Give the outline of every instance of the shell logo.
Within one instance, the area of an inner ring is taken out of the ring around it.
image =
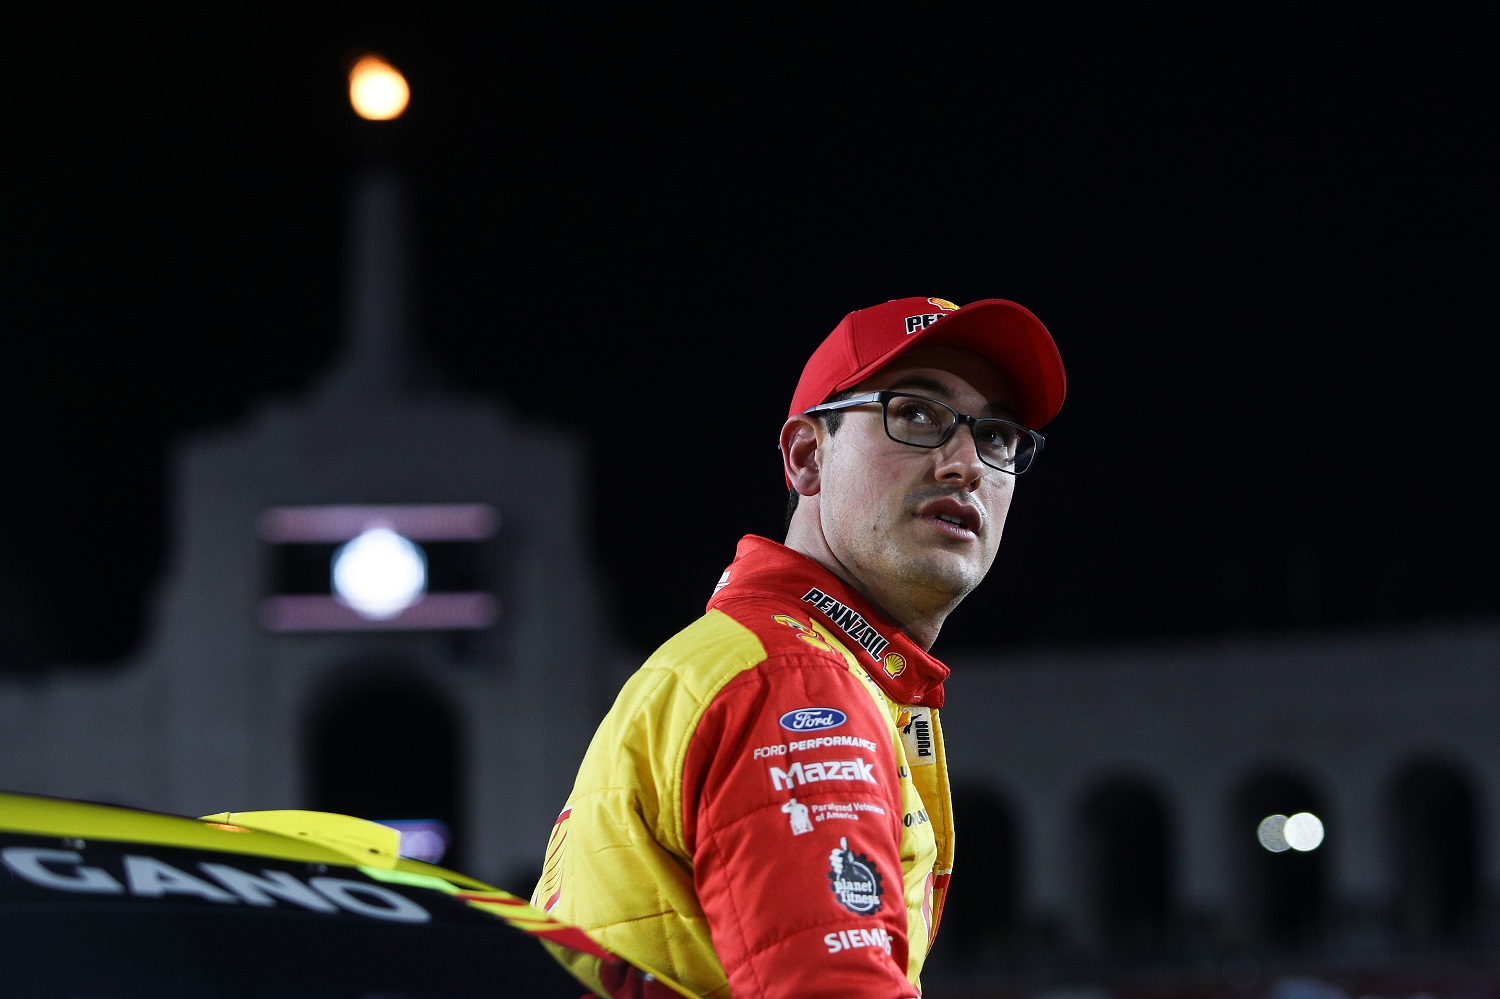
[[[937,308],[943,311],[958,311],[959,306],[947,300],[939,298],[930,298],[926,300]]]
[[[817,649],[831,653],[835,651],[832,646],[826,643],[819,634],[812,628],[798,620],[787,615],[778,614],[773,616],[773,620],[778,623],[794,629],[799,633],[798,638]]]
[[[888,675],[894,678],[900,675],[905,669],[907,664],[905,658],[899,653],[893,652],[886,655],[883,662],[883,668]]]

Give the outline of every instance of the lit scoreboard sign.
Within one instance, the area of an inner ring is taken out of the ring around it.
[[[491,547],[499,525],[499,512],[485,504],[414,504],[406,505],[354,505],[280,506],[266,510],[258,519],[257,532],[271,548],[271,593],[260,602],[259,615],[263,627],[279,632],[378,630],[480,630],[492,626],[500,615],[500,603],[488,586],[489,568],[495,560]]]

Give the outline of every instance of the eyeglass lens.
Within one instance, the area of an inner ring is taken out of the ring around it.
[[[921,447],[934,448],[944,443],[951,434],[957,421],[957,413],[942,403],[918,396],[894,395],[887,400],[885,407],[886,431],[897,441]],[[1020,426],[998,419],[979,419],[972,428],[977,451],[983,462],[996,468],[1021,471],[1029,465],[1036,448],[1034,438]]]

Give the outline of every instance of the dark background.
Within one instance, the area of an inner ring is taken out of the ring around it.
[[[1036,471],[1023,480],[995,572],[952,620],[936,650],[1472,619],[1498,609],[1494,518],[1495,24],[1481,5],[1319,15],[1239,6],[1171,15],[1156,7],[1038,5],[989,17],[851,7],[689,15],[622,10],[216,4],[168,15],[55,3],[7,17],[3,304],[4,433],[0,582],[15,641],[4,663],[117,659],[142,638],[146,600],[167,564],[166,446],[179,435],[236,421],[267,396],[295,396],[324,372],[339,341],[344,193],[356,169],[377,156],[399,164],[416,198],[422,346],[454,387],[496,398],[526,418],[575,428],[591,451],[595,548],[627,637],[648,648],[696,615],[742,532],[778,535],[784,494],[773,442],[805,355],[848,311],[899,296],[1011,297],[1040,315],[1068,364],[1070,395]],[[362,123],[347,108],[344,61],[362,47],[386,54],[412,81],[412,107],[397,123]]]

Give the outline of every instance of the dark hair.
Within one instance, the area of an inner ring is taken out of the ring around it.
[[[846,411],[841,410],[815,415],[826,427],[830,436],[836,433],[841,426]],[[800,494],[794,488],[789,490],[789,495],[784,516],[784,531],[789,531],[792,516],[797,508]],[[856,389],[849,389],[830,396],[825,402],[838,401],[852,396],[858,393]]]

